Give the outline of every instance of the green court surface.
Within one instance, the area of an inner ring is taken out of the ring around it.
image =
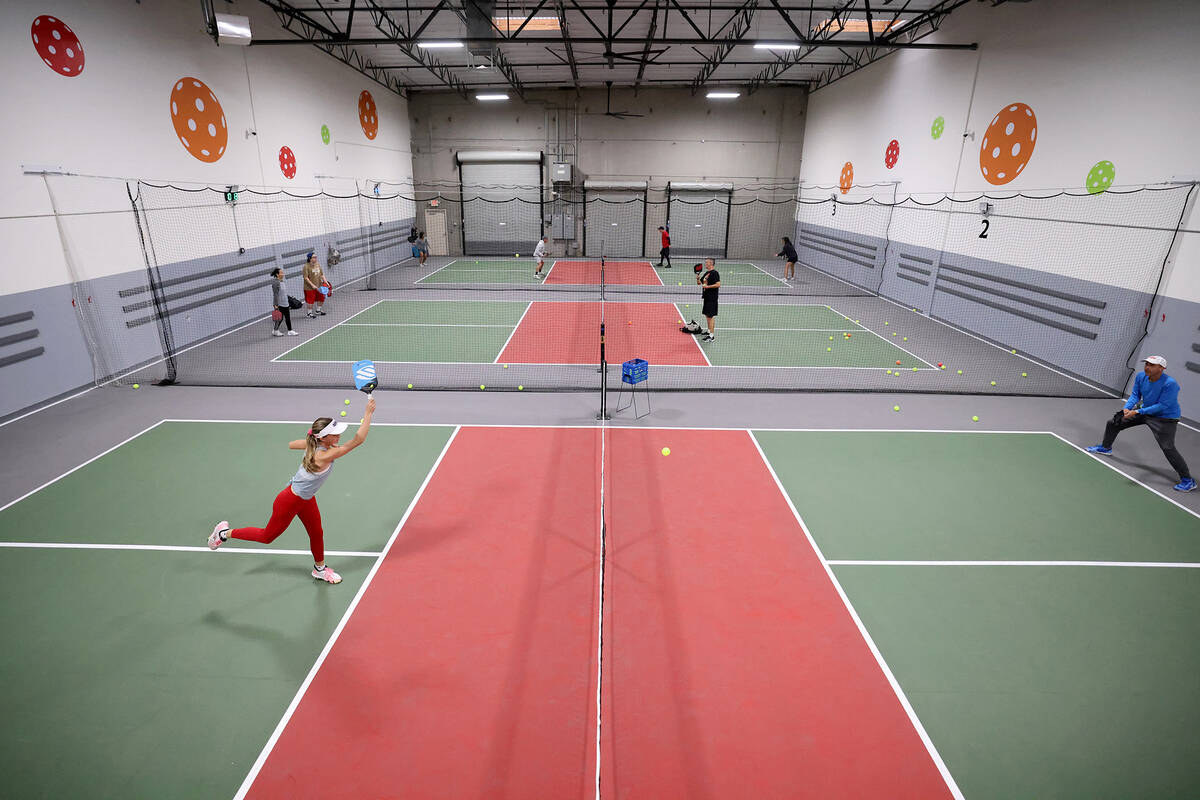
[[[750,262],[730,262],[718,260],[716,266],[723,287],[754,286],[787,287],[783,280],[769,273],[762,263],[757,265]],[[672,274],[678,272],[682,265],[686,277],[676,279],[676,285],[682,279],[684,286],[695,285],[695,276],[692,270],[692,265],[703,261],[703,257],[695,257],[673,256],[673,269],[668,273],[665,268],[658,270],[666,285],[671,285],[668,281]],[[782,275],[782,264],[777,267]]]
[[[498,259],[494,258],[460,258],[451,262],[418,280],[417,283],[450,283],[540,284],[542,280],[533,275],[537,262],[530,258],[523,259],[507,258]]]
[[[891,370],[934,369],[933,366],[823,305],[743,304],[721,302],[717,319],[717,341],[704,344],[704,351],[712,366],[824,367],[833,368],[876,368],[882,371]],[[682,320],[696,319],[703,327],[702,304],[698,302],[675,304]]]
[[[278,357],[276,361],[354,361],[364,352],[373,353],[373,360],[385,362],[490,363],[495,360],[530,303],[525,302],[427,301],[385,300],[381,301]]]
[[[9,575],[0,588],[0,618],[8,639],[0,663],[0,692],[7,721],[0,746],[7,795],[25,797],[232,797],[376,560],[371,557],[329,554],[326,560],[344,576],[340,586],[320,585],[308,576],[312,557],[278,551],[308,549],[308,538],[297,521],[271,546],[232,540],[214,554],[203,546],[214,522],[226,517],[235,525],[264,525],[273,499],[295,470],[301,453],[287,449],[287,442],[302,435],[306,423],[164,422],[0,512],[0,540],[8,542],[77,543],[133,546],[134,550],[4,548]],[[381,552],[449,438],[452,427],[377,427],[354,454],[338,463],[320,498],[327,551]],[[137,550],[138,547],[194,547],[190,550]]]
[[[1047,434],[887,432],[766,432],[755,434],[827,559],[946,560],[1019,560],[1200,561],[1200,520],[1057,438]]]
[[[1195,634],[1200,612],[1200,570],[1115,567],[1006,567],[838,566],[833,569],[966,798],[980,800],[1019,798],[1195,798],[1200,781],[1200,733],[1194,712],[1200,707],[1200,639]]]

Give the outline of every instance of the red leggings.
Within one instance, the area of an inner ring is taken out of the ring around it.
[[[265,528],[246,527],[234,529],[229,534],[231,538],[258,542],[266,544],[274,541],[290,524],[298,515],[310,539],[310,547],[315,563],[323,563],[324,557],[323,532],[320,513],[315,497],[306,500],[295,495],[289,483],[277,496],[274,501],[271,516]]]

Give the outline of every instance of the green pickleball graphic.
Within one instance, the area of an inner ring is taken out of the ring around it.
[[[1115,165],[1110,161],[1103,160],[1098,162],[1092,167],[1087,176],[1086,183],[1087,191],[1091,194],[1102,193],[1112,185],[1115,178]]]
[[[934,140],[939,139],[943,134],[945,127],[945,122],[944,117],[938,115],[933,122],[931,128],[931,135]]]
[[[321,130],[321,137],[324,144],[329,144],[330,140],[330,133],[329,129],[327,125],[322,125]]]

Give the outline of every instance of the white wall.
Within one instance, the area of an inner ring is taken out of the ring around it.
[[[1194,43],[1200,28],[1200,4],[1190,0],[1150,0],[1134,4],[1113,0],[1037,0],[1031,3],[969,4],[955,11],[929,42],[979,42],[979,51],[900,51],[810,96],[801,179],[807,183],[836,185],[844,162],[854,162],[856,183],[900,180],[900,194],[1004,195],[1062,189],[1083,191],[1088,170],[1101,159],[1115,162],[1117,187],[1200,179],[1200,155],[1190,134],[1200,128],[1200,50]],[[1018,177],[1001,187],[987,183],[980,171],[979,154],[983,136],[994,115],[1013,101],[1029,104],[1037,115],[1038,135],[1033,157]],[[1200,303],[1200,212],[1192,210],[1168,267],[1165,296]],[[884,165],[884,150],[891,139],[899,140],[902,155],[893,170]],[[1082,253],[1063,273],[1085,278],[1088,254]],[[934,141],[929,126],[938,115],[945,117],[945,133]],[[1120,275],[1092,279],[1120,283]]]
[[[405,182],[412,178],[407,101],[312,47],[219,47],[204,33],[200,5],[192,0],[158,0],[141,4],[112,0],[83,3],[10,0],[0,10],[0,98],[8,120],[0,155],[0,234],[8,249],[0,292],[8,294],[66,283],[73,278],[65,264],[42,177],[22,175],[20,164],[60,164],[72,173],[175,183],[280,187],[299,193],[314,193],[322,185],[315,175],[344,175],[350,180],[324,181],[329,190],[353,191],[356,180],[377,179]],[[73,214],[67,227],[77,275],[97,277],[138,268],[142,262],[124,182],[102,178],[50,178],[61,212]],[[172,125],[169,102],[173,85],[184,76],[199,78],[215,92],[225,114],[229,132],[227,152],[213,164],[195,159],[180,144]],[[81,40],[86,61],[81,75],[64,77],[43,65],[30,38],[30,25],[44,13],[64,20]],[[250,16],[255,37],[286,38],[269,9],[257,2],[222,4],[222,11]],[[358,97],[365,88],[374,96],[380,121],[376,139],[367,139],[358,121]],[[278,152],[286,144],[297,157],[297,175],[288,180],[279,169]],[[199,230],[190,258],[227,245],[223,239],[207,241]],[[288,229],[257,235],[291,240],[312,232]],[[332,131],[330,144],[321,142],[322,123]]]

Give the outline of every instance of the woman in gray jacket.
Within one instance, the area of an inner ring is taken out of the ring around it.
[[[273,300],[276,310],[272,315],[274,320],[273,336],[284,336],[281,327],[286,322],[287,330],[287,335],[292,336],[299,335],[292,328],[289,299],[284,283],[285,274],[283,269],[278,267],[271,272],[272,281]]]

